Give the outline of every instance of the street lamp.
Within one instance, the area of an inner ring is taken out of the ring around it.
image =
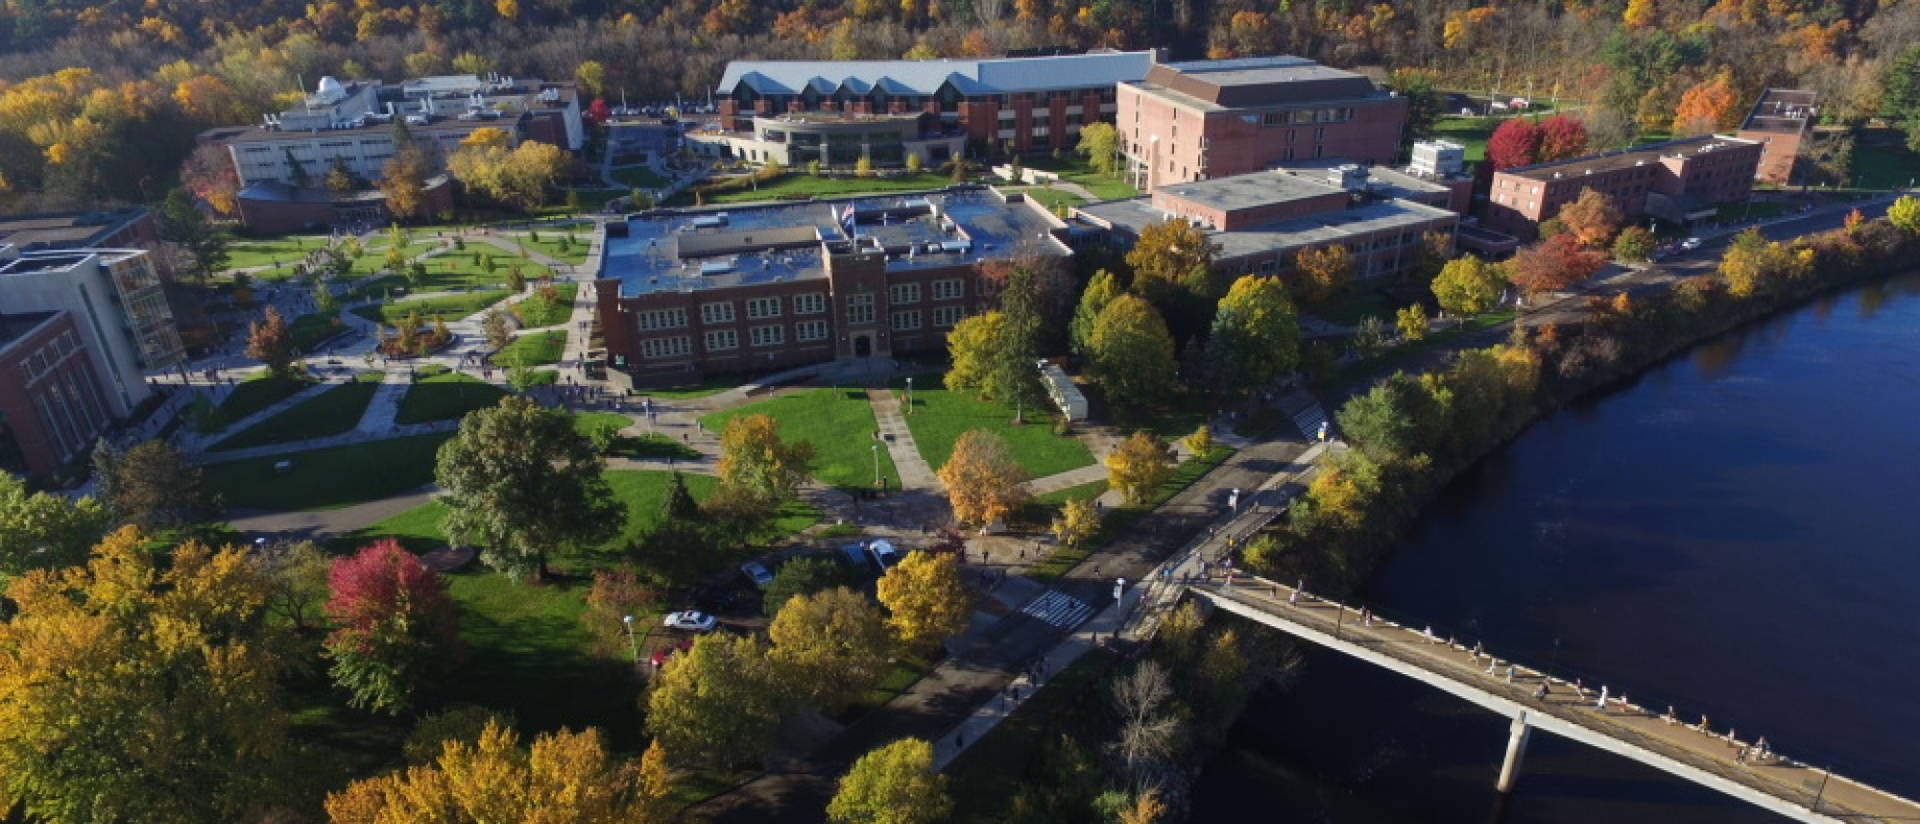
[[[638,658],[637,641],[634,630],[634,616],[630,615],[625,615],[623,619],[629,637],[633,661],[637,666]]]
[[[881,445],[875,442],[872,446],[874,461],[874,486],[878,489],[882,480],[880,470],[880,453]]]
[[[913,385],[913,377],[909,376],[905,379],[907,391],[907,411],[910,415],[913,410],[913,401],[912,397]]]

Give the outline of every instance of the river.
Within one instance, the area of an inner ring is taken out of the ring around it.
[[[1486,643],[1488,651],[1611,688],[1645,707],[1675,706],[1690,723],[1709,712],[1715,727],[1766,736],[1778,752],[1920,799],[1920,368],[1920,272],[1840,293],[1697,347],[1626,384],[1542,421],[1449,486],[1362,597],[1385,615]],[[1291,683],[1262,692],[1197,787],[1194,821],[1383,822],[1773,822],[1785,820],[1638,764],[1547,734],[1534,734],[1518,787],[1502,802],[1492,788],[1507,736],[1506,720],[1399,676],[1323,652],[1309,652]]]

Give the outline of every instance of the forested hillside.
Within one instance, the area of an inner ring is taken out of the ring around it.
[[[197,129],[254,119],[287,104],[322,75],[393,78],[436,72],[496,70],[521,76],[584,79],[590,92],[636,100],[705,95],[726,61],[736,57],[873,58],[987,55],[1034,47],[1169,47],[1177,58],[1292,52],[1338,65],[1430,69],[1438,86],[1585,98],[1588,130],[1602,138],[1665,127],[1689,101],[1708,119],[1729,126],[1763,85],[1809,86],[1822,92],[1827,120],[1856,125],[1883,113],[1902,125],[1920,121],[1920,1],[1823,3],[1806,0],[1638,0],[1592,3],[1559,0],[1480,5],[1439,0],[1371,4],[1330,0],[978,0],[491,0],[290,2],[286,0],[6,0],[0,10],[0,206],[13,210],[100,200],[154,200],[170,185]]]

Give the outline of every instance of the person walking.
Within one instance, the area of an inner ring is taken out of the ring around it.
[[[1603,685],[1599,693],[1599,699],[1594,707],[1598,710],[1604,713],[1609,694],[1609,686]]]

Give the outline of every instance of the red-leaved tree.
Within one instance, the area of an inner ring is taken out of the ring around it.
[[[1586,153],[1588,136],[1584,122],[1577,118],[1563,114],[1556,114],[1540,122],[1538,127],[1540,138],[1534,162],[1546,162],[1576,157]]]
[[[1520,251],[1508,264],[1511,281],[1531,296],[1542,292],[1563,290],[1595,274],[1607,264],[1606,252],[1585,248],[1579,239],[1571,233],[1562,233]]]
[[[367,546],[352,555],[335,560],[328,575],[332,594],[324,609],[337,627],[323,643],[335,683],[351,692],[351,705],[398,714],[413,705],[422,689],[430,686],[448,671],[461,653],[456,612],[442,578],[394,540],[389,538]]]
[[[1542,136],[1540,127],[1530,120],[1523,118],[1514,118],[1505,121],[1495,129],[1488,141],[1487,155],[1496,170],[1530,165],[1535,163],[1541,146]]]
[[[612,117],[611,109],[604,99],[596,97],[589,106],[585,114],[585,118],[590,124],[599,125],[609,122]]]

